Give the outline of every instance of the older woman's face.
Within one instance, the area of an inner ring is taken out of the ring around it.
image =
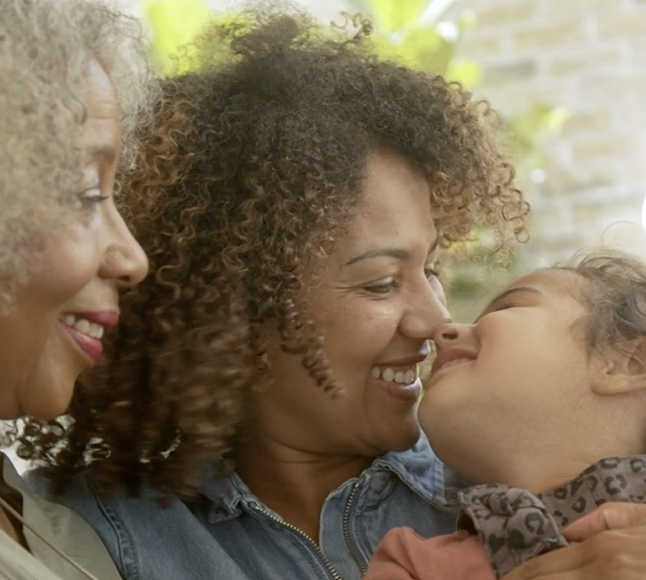
[[[30,415],[40,418],[51,418],[63,412],[69,403],[76,378],[86,368],[96,362],[102,351],[101,337],[104,331],[114,326],[118,319],[118,290],[120,286],[137,283],[145,276],[148,265],[144,252],[131,235],[116,208],[112,197],[120,140],[119,111],[110,80],[98,62],[90,61],[81,95],[87,108],[80,145],[84,155],[84,169],[77,189],[79,202],[83,207],[78,219],[43,234],[43,249],[34,274],[15,296],[9,314],[0,318],[0,418],[9,418]]]
[[[429,351],[428,340],[437,326],[449,319],[442,288],[434,273],[438,239],[431,210],[428,184],[402,158],[394,154],[375,153],[368,159],[364,198],[345,235],[338,239],[334,253],[314,272],[321,281],[309,289],[305,298],[309,309],[325,339],[325,350],[336,381],[346,392],[340,396],[332,396],[316,387],[296,356],[281,352],[276,331],[270,331],[268,354],[272,367],[273,385],[259,396],[257,424],[264,433],[288,445],[318,453],[338,452],[374,455],[390,450],[403,450],[413,445],[419,436],[416,408],[421,392],[418,367]]]

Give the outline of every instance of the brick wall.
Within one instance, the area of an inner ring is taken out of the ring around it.
[[[523,251],[527,266],[543,265],[567,256],[583,246],[604,242],[631,248],[646,256],[646,243],[640,222],[641,207],[646,193],[646,0],[462,0],[460,6],[472,9],[477,17],[477,26],[461,43],[459,54],[475,59],[483,67],[484,79],[476,92],[487,98],[504,114],[514,114],[539,101],[568,109],[570,116],[561,135],[548,144],[544,181],[527,185],[526,191],[533,207],[531,228],[532,240]]]

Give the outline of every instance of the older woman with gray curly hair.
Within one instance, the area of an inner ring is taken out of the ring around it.
[[[82,0],[0,0],[0,299],[0,419],[27,417],[53,418],[67,410],[78,375],[101,357],[103,333],[119,322],[119,289],[141,282],[147,271],[147,258],[119,215],[113,194],[119,161],[127,166],[134,139],[133,130],[148,108],[149,78],[141,32],[136,22],[98,3]],[[90,528],[75,514],[29,494],[7,459],[3,455],[0,491],[0,578],[119,578],[109,556]]]

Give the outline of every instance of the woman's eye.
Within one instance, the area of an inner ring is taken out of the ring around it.
[[[395,279],[389,279],[382,282],[377,283],[364,286],[363,289],[368,292],[374,294],[386,294],[392,291],[397,287],[397,283]]]
[[[439,272],[433,267],[427,266],[424,271],[425,275],[428,280],[438,279],[439,277]]]
[[[104,201],[109,198],[107,196],[103,195],[101,189],[98,187],[93,187],[83,191],[78,194],[79,199],[84,208],[91,209],[95,205]]]

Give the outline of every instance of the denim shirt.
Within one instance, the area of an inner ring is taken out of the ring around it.
[[[148,489],[137,499],[123,494],[100,498],[85,480],[79,479],[65,496],[54,499],[78,511],[96,530],[127,580],[179,580],[183,579],[226,580],[359,580],[376,546],[390,528],[407,525],[426,538],[455,530],[458,483],[433,453],[424,436],[412,450],[399,453],[388,453],[376,459],[359,477],[349,480],[328,496],[321,511],[319,546],[263,504],[236,474],[219,481],[209,469],[205,470],[201,496],[187,504],[171,497],[165,510],[159,507],[159,495]],[[42,493],[47,485],[36,471],[28,477],[33,488]]]

